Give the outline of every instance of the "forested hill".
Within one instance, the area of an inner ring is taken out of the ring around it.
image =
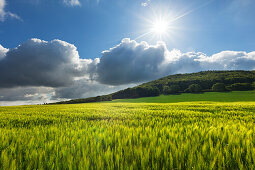
[[[144,97],[157,96],[161,94],[166,94],[189,93],[196,93],[212,91],[219,91],[217,92],[226,91],[232,91],[253,90],[255,86],[255,71],[204,71],[202,72],[186,74],[181,74],[171,75],[146,83],[140,85],[132,88],[128,88],[108,95],[100,96],[84,99],[78,99],[62,102],[58,102],[58,104],[75,103],[97,102],[102,101],[108,101],[114,99],[135,98]]]

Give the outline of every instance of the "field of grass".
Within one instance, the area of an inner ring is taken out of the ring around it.
[[[185,102],[202,101],[221,102],[242,102],[240,101],[247,102],[254,101],[255,103],[255,91],[233,91],[231,92],[207,92],[199,94],[189,93],[185,93],[174,95],[163,95],[156,97],[137,98],[135,99],[120,99],[112,101],[112,102],[117,103],[121,103],[125,102],[132,103],[168,103]]]
[[[255,102],[212,103],[200,102],[188,102],[185,103],[93,103],[70,105],[53,105],[31,106],[0,107],[0,169],[255,169]]]

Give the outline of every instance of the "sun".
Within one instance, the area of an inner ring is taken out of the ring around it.
[[[177,27],[173,22],[175,19],[173,14],[169,12],[158,12],[158,13],[153,10],[152,14],[151,15],[153,16],[142,17],[142,19],[146,22],[143,26],[143,34],[141,34],[134,39],[136,40],[145,37],[147,37],[152,40],[155,41],[168,41],[174,37],[175,31]]]
[[[159,19],[161,20],[157,20],[153,22],[151,30],[152,32],[158,35],[162,35],[167,34],[169,27],[168,29],[169,25],[168,22],[165,20]]]
[[[151,41],[161,41],[168,42],[170,41],[174,43],[178,37],[178,40],[180,36],[182,36],[179,32],[185,30],[190,27],[185,26],[183,22],[177,22],[186,16],[208,5],[214,1],[215,0],[211,0],[194,8],[183,10],[185,9],[179,9],[181,10],[177,11],[173,8],[171,6],[165,5],[155,5],[154,3],[154,7],[152,4],[146,6],[147,13],[142,13],[142,15],[137,16],[145,22],[140,22],[144,25],[142,27],[141,25],[141,30],[135,38],[135,40],[143,38],[148,40]]]

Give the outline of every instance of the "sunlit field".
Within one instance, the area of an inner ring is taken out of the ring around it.
[[[214,92],[196,93],[198,94],[190,93],[184,93],[172,95],[163,95],[155,97],[138,98],[132,99],[118,99],[110,102],[119,103],[125,102],[130,103],[166,103],[187,102],[201,101],[216,102],[255,102],[255,91],[232,91],[230,92]]]
[[[87,104],[65,105],[24,106],[8,107],[0,107],[0,169],[219,169],[255,169],[255,102],[214,103],[202,102],[188,103],[99,103]]]

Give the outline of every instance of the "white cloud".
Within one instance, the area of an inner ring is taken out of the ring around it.
[[[3,59],[6,55],[6,54],[9,50],[0,45],[0,60]]]
[[[0,21],[4,22],[7,17],[16,18],[14,19],[22,20],[19,16],[13,13],[6,11],[5,10],[6,4],[7,4],[5,0],[0,0]]]
[[[81,6],[81,2],[80,4],[79,0],[65,0],[63,1],[66,5],[73,6]]]
[[[0,20],[4,20],[5,13],[4,9],[5,5],[5,0],[0,0]]]
[[[150,4],[150,0],[147,0],[143,2],[142,1],[141,6],[145,7],[149,5]]]
[[[149,5],[148,4],[147,2],[143,2],[142,4],[141,2],[141,6],[145,7]]]
[[[168,50],[164,42],[159,42],[155,45],[151,45],[146,42],[137,42],[126,37],[121,43],[108,50],[102,52],[102,57],[94,59],[81,59],[75,46],[64,41],[59,40],[45,41],[38,39],[31,39],[12,49],[6,49],[0,45],[0,105],[14,104],[42,103],[46,102],[66,99],[83,98],[110,93],[140,83],[163,77],[168,75],[180,73],[188,73],[209,70],[255,70],[255,52],[233,51],[223,51],[209,56],[200,52],[192,52],[182,53],[179,49]]]
[[[206,57],[199,59],[204,68],[208,69],[227,70],[254,70],[255,68],[255,52],[251,52],[249,53],[242,51],[223,51],[219,53],[217,53],[215,54],[210,57]]]
[[[99,63],[97,67],[98,81],[104,84],[115,85],[144,82],[162,77],[167,75],[181,73],[188,73],[206,70],[255,70],[255,52],[248,53],[244,52],[229,51],[225,51],[209,56],[200,52],[193,52],[183,53],[178,50],[168,50],[163,42],[161,42],[155,45],[150,45],[145,42],[139,43],[133,40],[127,39],[123,39],[120,44],[108,50],[103,52]]]
[[[146,42],[137,43],[136,41],[128,39],[123,39],[120,44],[102,53],[102,56],[98,65],[98,80],[102,83],[113,85],[132,83],[140,82],[158,77],[160,75],[162,75],[162,70],[159,68],[165,56],[165,52],[167,51],[166,47],[164,43],[158,43],[157,45],[153,46],[148,45]]]

